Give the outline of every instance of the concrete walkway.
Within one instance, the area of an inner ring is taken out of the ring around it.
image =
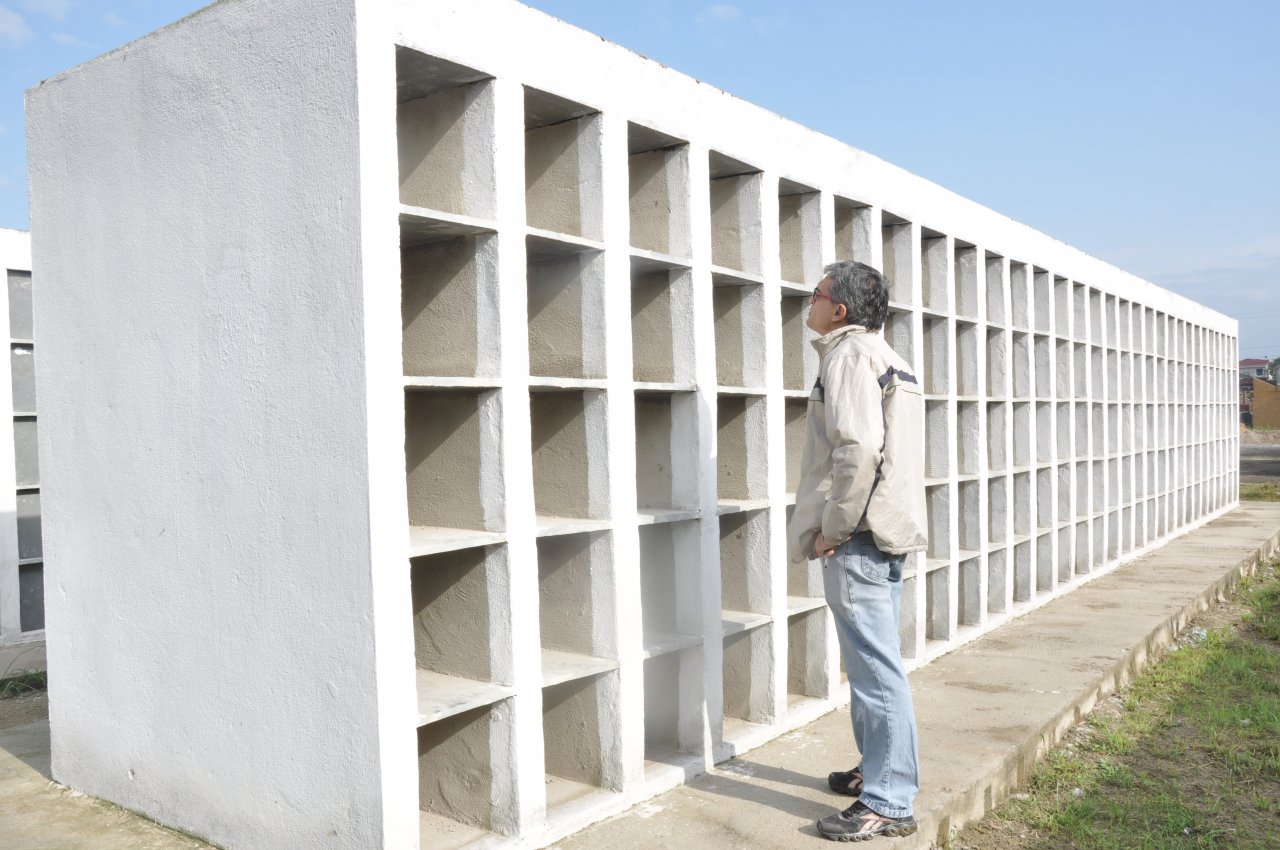
[[[1103,697],[1150,665],[1188,620],[1236,583],[1241,574],[1280,546],[1280,503],[1248,503],[1227,515],[1028,614],[910,674],[918,719],[923,789],[915,802],[920,831],[905,839],[878,839],[870,846],[909,850],[928,848],[1003,801],[1032,765]],[[826,789],[827,771],[852,767],[855,758],[847,710],[838,710],[611,820],[589,828],[555,845],[563,850],[633,850],[697,846],[698,850],[835,847],[817,835],[813,821],[853,802]]]
[[[876,839],[876,847],[926,848],[964,822],[979,817],[1003,800],[1036,760],[1102,697],[1150,664],[1183,625],[1280,544],[1280,503],[1251,503],[955,651],[911,675],[919,723],[923,789],[915,805],[921,831],[905,840]],[[815,834],[813,821],[850,802],[826,790],[825,773],[855,763],[847,711],[840,710],[725,764],[713,772],[561,842],[563,850],[697,847],[701,849],[831,847]],[[0,850],[185,850],[209,846],[50,783],[47,721],[0,731]]]

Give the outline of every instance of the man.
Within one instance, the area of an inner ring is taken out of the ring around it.
[[[862,764],[828,776],[832,790],[858,799],[849,809],[819,820],[817,829],[827,838],[844,841],[911,834],[917,827],[911,809],[918,786],[918,762],[914,711],[899,641],[899,612],[903,566],[907,553],[924,549],[927,541],[923,479],[923,398],[911,367],[888,346],[880,332],[887,313],[888,291],[881,273],[860,262],[830,264],[811,297],[807,326],[821,336],[813,343],[820,355],[819,376],[809,400],[802,472],[789,533],[789,553],[793,562],[816,557],[823,559],[825,595],[833,614],[850,685],[853,731]]]

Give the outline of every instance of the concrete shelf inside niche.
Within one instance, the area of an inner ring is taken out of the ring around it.
[[[811,387],[817,378],[818,356],[811,343],[815,336],[806,326],[811,286],[801,292],[788,292],[784,289],[780,304],[783,352],[783,386],[788,389],[801,390]]]
[[[976,321],[978,317],[980,295],[978,277],[979,257],[977,248],[969,243],[955,240],[953,248],[953,259],[954,297],[953,308],[956,316]]]
[[[712,298],[715,338],[716,375],[718,384],[724,386],[761,387],[765,382],[764,343],[765,335],[764,286],[757,284],[739,285],[721,285],[713,287]]]
[[[660,383],[693,382],[693,339],[692,304],[693,296],[691,275],[687,269],[638,269],[633,259],[631,277],[631,307],[633,376],[636,381]]]
[[[402,204],[465,216],[492,217],[495,206],[494,150],[490,141],[495,131],[492,75],[398,45],[396,49],[397,87],[397,143],[399,162],[400,197]]]
[[[976,397],[980,393],[979,340],[979,327],[971,322],[956,321],[955,329],[956,392],[963,397]]]
[[[612,785],[614,779],[606,774],[606,764],[616,757],[616,730],[607,720],[612,714],[610,707],[617,702],[618,674],[613,669],[594,673],[545,685],[542,692],[546,806],[549,812]]]
[[[1006,264],[1003,257],[990,251],[984,251],[985,273],[984,287],[986,298],[986,320],[993,325],[1007,325],[1011,324],[1006,305],[1008,288],[1008,282],[1006,278]]]
[[[756,275],[761,274],[762,248],[762,176],[759,169],[714,150],[709,153],[709,161],[712,263],[716,266]]]
[[[684,141],[645,126],[628,123],[628,169],[630,228],[630,245],[635,249],[687,259],[690,255],[689,232],[689,200],[690,196],[688,146]]]
[[[908,363],[913,362],[914,338],[911,312],[891,308],[887,312],[884,326],[882,331],[886,343],[901,357]]]
[[[802,466],[803,448],[806,431],[807,400],[787,399],[784,403],[784,438],[786,458],[786,492],[791,493],[797,492],[799,482],[803,472]]]
[[[604,307],[604,256],[597,250],[573,250],[573,245],[533,236],[527,238],[527,297],[530,370],[532,375],[584,378],[600,378],[605,372]]]
[[[565,534],[592,527],[608,516],[605,480],[607,469],[602,446],[588,439],[588,435],[600,433],[605,429],[606,393],[598,391],[547,391],[530,393],[531,430],[535,509],[541,533],[553,533],[558,527]]]
[[[721,394],[717,399],[717,497],[718,501],[733,500],[748,500],[766,497],[766,402],[764,398]]]
[[[787,694],[794,697],[825,698],[828,694],[827,669],[827,643],[826,639],[827,615],[825,608],[813,607],[789,614],[787,625]]]
[[[835,257],[837,261],[852,260],[874,266],[873,244],[874,226],[873,222],[874,214],[872,208],[864,203],[836,195],[834,201]]]
[[[1011,262],[1009,266],[1010,320],[1011,327],[1021,330],[1030,330],[1032,325],[1031,318],[1031,295],[1029,289],[1028,267],[1025,263]]]
[[[951,495],[949,485],[942,485],[926,487],[926,502],[929,537],[927,555],[929,559],[950,560],[950,527],[949,510]]]
[[[501,456],[501,391],[459,389],[409,392],[405,396],[405,437],[406,473],[411,545],[418,553],[464,545],[477,545],[495,541],[487,535],[500,530]]]
[[[410,245],[404,245],[402,225],[401,277],[402,347],[403,368],[406,376],[422,377],[429,376],[470,377],[498,375],[498,349],[482,332],[482,324],[496,309],[498,299],[497,262],[497,236],[491,233],[420,236]]]
[[[821,196],[817,190],[784,178],[779,180],[778,188],[780,273],[782,280],[798,284],[817,283],[821,270]]]
[[[913,226],[910,221],[886,210],[882,210],[880,235],[883,261],[881,269],[889,289],[890,300],[908,307],[915,306],[912,285],[915,263]]]
[[[503,582],[508,566],[505,546],[491,546],[419,557],[411,560],[411,583],[419,720],[420,726],[489,704],[510,695],[511,691],[502,683],[510,677],[510,659],[503,654],[500,641],[494,641],[494,618],[499,616],[500,598],[491,590]]]
[[[635,449],[637,505],[641,511],[678,511],[695,509],[697,504],[697,472],[699,468],[697,449],[697,397],[693,392],[678,393],[638,393],[635,397]]]
[[[952,363],[950,332],[950,324],[946,319],[932,318],[925,318],[923,322],[924,367],[923,382],[923,390],[926,394],[941,395],[947,394],[950,386],[949,375]]]
[[[502,800],[503,790],[509,786],[495,774],[490,754],[494,746],[514,733],[513,715],[509,700],[504,699],[458,713],[419,727],[417,733],[419,808],[419,830],[421,846],[451,850],[494,838],[500,824],[508,823],[513,814]]]
[[[573,534],[539,538],[537,544],[539,591],[539,609],[543,683],[546,688],[616,669],[616,648],[604,637],[610,633],[611,610],[600,603],[612,593],[611,538],[607,532]]]
[[[526,220],[529,226],[548,231],[599,240],[602,233],[602,191],[601,120],[598,110],[553,94],[525,86],[525,182]]]
[[[950,458],[949,407],[948,402],[941,400],[925,402],[925,475],[930,478],[944,479],[950,474]]]
[[[947,238],[944,234],[922,227],[921,238],[922,307],[942,315],[950,313],[949,291],[950,287],[950,259]]]
[[[697,566],[700,531],[698,520],[680,522],[640,527],[639,532],[641,589],[641,607],[645,652],[650,657],[700,644],[701,620]]]

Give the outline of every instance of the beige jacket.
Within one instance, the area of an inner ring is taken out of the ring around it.
[[[807,429],[796,503],[789,530],[789,557],[796,562],[815,557],[814,546],[818,529],[832,545],[843,542],[859,530],[869,530],[882,552],[900,554],[924,549],[928,541],[924,486],[923,396],[912,368],[887,345],[882,335],[859,326],[845,326],[812,342],[820,356],[819,376],[807,404]]]

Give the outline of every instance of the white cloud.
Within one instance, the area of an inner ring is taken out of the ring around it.
[[[114,12],[107,12],[102,18],[105,23],[113,27],[122,27],[127,25],[127,22]]]
[[[0,41],[7,41],[16,47],[33,38],[33,33],[27,26],[24,18],[20,14],[0,5]]]
[[[741,11],[736,6],[729,4],[715,4],[705,9],[697,15],[697,23],[725,22],[738,19],[741,15]]]
[[[72,35],[62,32],[56,32],[51,35],[52,40],[59,44],[70,46],[74,46],[84,44],[79,39]]]
[[[65,19],[69,4],[69,0],[21,0],[22,6],[29,12],[46,15],[60,21]]]

